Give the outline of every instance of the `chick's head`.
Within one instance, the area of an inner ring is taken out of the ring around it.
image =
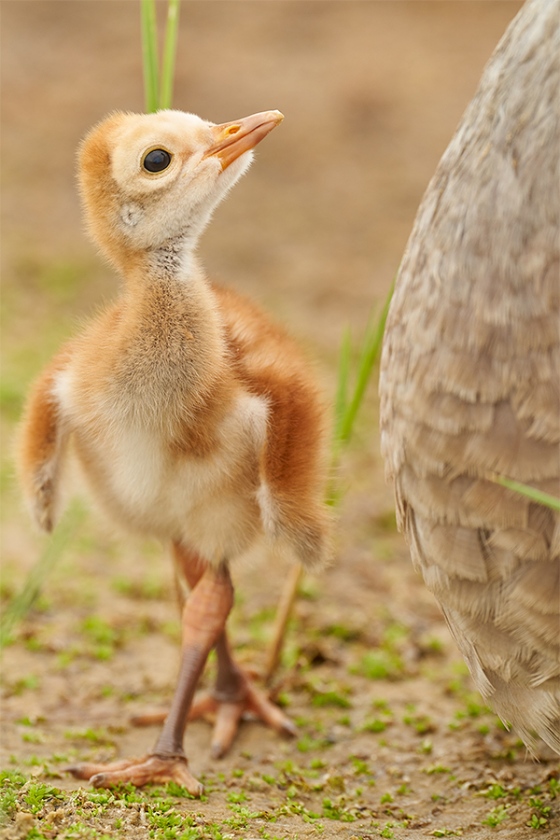
[[[150,114],[115,113],[93,128],[81,145],[79,155],[79,181],[88,227],[93,239],[109,259],[121,266],[131,254],[161,248],[167,241],[181,239],[194,247],[215,208],[250,165],[253,157],[253,149],[284,117],[277,111],[264,112],[232,122],[216,125],[190,113],[168,110]]]

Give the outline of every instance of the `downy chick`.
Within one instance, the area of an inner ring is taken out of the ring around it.
[[[64,460],[76,457],[93,496],[115,521],[132,532],[156,537],[171,546],[177,565],[192,591],[183,609],[183,645],[180,673],[171,709],[151,755],[108,765],[78,765],[72,772],[97,786],[174,780],[198,796],[203,788],[189,772],[182,744],[187,717],[213,707],[217,716],[212,749],[219,756],[230,746],[243,711],[250,709],[278,731],[293,732],[291,721],[261,694],[232,659],[224,627],[234,596],[228,567],[249,550],[278,551],[308,566],[321,564],[328,550],[328,518],[324,505],[323,410],[314,375],[289,337],[248,300],[208,281],[195,254],[198,241],[216,206],[251,164],[253,149],[283,118],[274,110],[218,126],[178,110],[146,115],[116,112],[95,127],[84,140],[79,154],[79,181],[88,227],[93,239],[124,281],[119,297],[61,350],[33,387],[22,424],[18,468],[30,509],[40,526],[49,532],[57,520]],[[217,650],[218,672],[214,695],[192,708],[193,693],[211,648]]]

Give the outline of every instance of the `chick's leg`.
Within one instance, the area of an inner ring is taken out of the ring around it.
[[[260,691],[256,688],[250,676],[237,665],[233,659],[225,629],[217,639],[215,646],[217,658],[217,675],[214,691],[195,700],[189,712],[189,720],[201,717],[211,717],[215,722],[211,745],[211,752],[214,757],[221,757],[228,751],[235,737],[242,717],[246,714],[257,717],[263,722],[277,731],[287,735],[296,735],[296,728],[289,718]],[[201,572],[201,562],[198,556],[177,543],[174,547],[174,557],[178,570],[184,577],[190,587],[196,586]]]
[[[81,764],[69,769],[76,778],[87,779],[96,787],[111,787],[120,783],[130,783],[140,786],[150,783],[174,781],[187,789],[192,795],[199,796],[203,791],[202,786],[190,773],[186,756],[183,749],[183,736],[196,686],[210,651],[222,633],[233,602],[233,589],[227,568],[223,566],[219,570],[209,569],[204,572],[194,587],[183,609],[183,641],[181,667],[171,707],[164,723],[163,728],[152,752],[144,758],[104,765]]]
[[[225,632],[220,637],[216,645],[218,671],[214,690],[210,693],[204,694],[193,703],[189,715],[190,720],[202,717],[208,717],[215,721],[211,745],[211,753],[216,759],[227,753],[237,733],[240,721],[245,715],[257,718],[281,734],[294,736],[298,733],[295,725],[264,693],[256,687],[250,674],[238,667],[232,657]]]

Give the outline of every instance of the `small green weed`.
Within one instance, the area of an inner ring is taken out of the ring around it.
[[[443,765],[439,764],[434,764],[436,765],[431,765],[425,768],[423,768],[423,772],[428,775],[443,774],[447,774],[445,773],[451,774],[451,769]]]
[[[433,748],[433,744],[431,739],[427,738],[422,741],[420,746],[418,747],[417,751],[423,754],[428,755],[432,754]]]
[[[383,720],[379,718],[375,718],[373,719],[367,719],[361,727],[361,730],[374,733],[384,732],[391,721]]]
[[[237,793],[233,792],[228,793],[226,798],[228,802],[233,804],[237,804],[248,801],[248,796],[242,791]]]
[[[548,823],[548,819],[544,817],[537,814],[532,814],[530,819],[527,824],[530,828],[538,830],[546,827],[547,823]]]
[[[351,668],[352,673],[361,675],[371,680],[396,680],[403,676],[404,666],[401,657],[397,654],[385,650],[367,651],[362,657],[359,663]]]
[[[371,774],[371,771],[367,762],[360,758],[352,756],[351,759],[355,775]]]
[[[89,643],[90,651],[91,655],[98,659],[105,660],[111,658],[119,641],[119,634],[109,623],[99,616],[95,615],[89,615],[82,623],[82,631]]]
[[[487,825],[491,827],[496,827],[502,823],[505,820],[509,818],[509,814],[507,812],[506,806],[502,805],[498,805],[498,806],[490,811],[482,822],[483,825]]]
[[[528,824],[532,829],[540,829],[545,827],[548,823],[551,812],[551,806],[545,805],[542,799],[538,797],[530,797],[529,802],[534,812],[531,816],[530,820]]]
[[[17,803],[17,794],[20,788],[24,786],[27,780],[23,774],[17,771],[0,771],[0,815],[8,816],[12,816],[16,809]]]
[[[502,798],[508,795],[505,790],[501,785],[496,783],[492,785],[482,794],[488,798],[495,799]]]
[[[316,707],[328,707],[351,708],[352,704],[346,695],[336,690],[330,690],[326,691],[318,692],[312,697],[312,705]]]
[[[410,715],[408,714],[403,717],[403,721],[406,725],[411,727],[420,735],[424,735],[435,731],[436,727],[432,720],[426,715]]]
[[[331,799],[325,798],[322,803],[323,807],[323,817],[333,820],[338,820],[344,822],[352,822],[356,819],[355,815],[341,804],[334,803]]]
[[[63,798],[62,792],[56,788],[47,785],[43,783],[30,783],[23,800],[33,814],[39,813],[44,806],[45,802],[54,798],[60,799]]]
[[[64,734],[66,739],[74,741],[86,741],[95,744],[112,744],[114,740],[105,730],[101,728],[97,729],[89,728],[78,730],[67,730]]]

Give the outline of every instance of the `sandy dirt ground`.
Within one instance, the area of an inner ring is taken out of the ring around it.
[[[379,452],[376,390],[373,382],[352,444],[339,470],[345,493],[340,509],[336,562],[320,576],[306,579],[289,631],[283,663],[275,676],[273,691],[300,728],[297,739],[284,741],[255,722],[245,722],[229,755],[218,763],[209,757],[209,725],[200,721],[188,726],[186,745],[192,771],[207,784],[203,801],[188,800],[174,789],[96,793],[70,779],[62,768],[76,760],[140,754],[152,746],[158,730],[131,727],[130,714],[169,703],[177,667],[179,630],[170,563],[161,548],[117,535],[92,513],[74,515],[72,532],[34,607],[16,628],[3,656],[1,774],[4,815],[0,836],[9,840],[32,838],[290,838],[411,838],[461,836],[479,840],[559,836],[558,760],[532,761],[513,734],[507,733],[474,692],[435,602],[411,567],[406,547],[395,529],[391,494],[385,485]],[[420,198],[475,88],[486,60],[520,4],[515,2],[183,2],[174,105],[220,122],[272,107],[283,110],[286,122],[260,146],[254,167],[219,211],[203,240],[200,253],[210,275],[259,300],[302,341],[316,361],[328,395],[333,398],[339,339],[348,325],[358,341],[373,305],[381,306],[397,270]],[[138,3],[116,0],[2,1],[2,259],[3,263],[2,494],[2,600],[7,607],[48,545],[30,526],[15,486],[10,453],[13,433],[27,386],[62,340],[104,300],[110,299],[118,282],[83,234],[75,185],[75,148],[86,130],[111,109],[143,110]],[[230,624],[241,661],[262,670],[285,570],[263,562],[234,572],[238,598]]]

